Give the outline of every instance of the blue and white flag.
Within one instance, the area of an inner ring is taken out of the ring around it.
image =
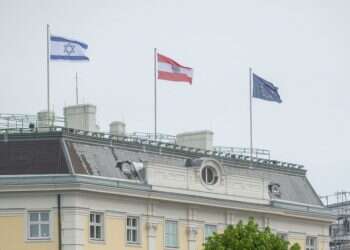
[[[278,92],[278,88],[276,87],[270,82],[262,78],[255,74],[253,74],[253,97],[265,100],[274,102],[281,103],[282,101]]]
[[[50,59],[53,60],[60,60],[81,61],[87,61],[90,59],[85,55],[87,48],[88,50],[88,45],[82,42],[71,40],[61,37],[55,36],[51,36],[50,39]]]

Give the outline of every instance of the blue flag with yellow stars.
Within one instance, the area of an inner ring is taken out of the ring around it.
[[[278,92],[278,88],[268,81],[255,74],[253,74],[253,97],[268,101],[277,102],[277,103],[281,103],[282,101]]]

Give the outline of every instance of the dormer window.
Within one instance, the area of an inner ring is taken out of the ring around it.
[[[208,166],[206,166],[202,168],[201,175],[203,182],[208,185],[215,185],[217,183],[218,179],[218,175],[217,171],[214,167]]]
[[[269,184],[269,192],[272,197],[276,197],[280,198],[281,197],[281,193],[280,186],[278,183],[273,183]]]

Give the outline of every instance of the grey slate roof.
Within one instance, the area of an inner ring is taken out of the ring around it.
[[[136,141],[111,141],[110,139],[91,137],[84,135],[68,135],[63,132],[35,134],[24,134],[0,135],[0,175],[19,174],[42,174],[71,173],[125,179],[135,179],[143,182],[143,171],[137,171],[135,164],[127,165],[120,165],[120,162],[153,162],[176,166],[186,167],[186,160],[204,157],[212,157],[218,160],[224,167],[228,174],[235,174],[245,176],[261,177],[271,182],[280,184],[281,194],[280,200],[306,204],[323,206],[308,180],[305,169],[285,167],[269,162],[255,162],[252,169],[248,168],[249,161],[238,158],[222,157],[218,155],[208,155],[197,150],[190,151],[175,147],[162,147],[152,144],[145,145]],[[125,167],[128,171],[122,171]]]
[[[94,175],[99,175],[107,177],[111,177],[124,178],[120,172],[114,167],[118,161],[128,161],[135,162],[146,161],[160,163],[169,165],[186,167],[185,164],[187,158],[183,156],[171,156],[163,154],[149,152],[145,152],[141,150],[130,150],[119,147],[95,145],[84,142],[73,141],[72,143],[77,153],[81,159],[85,159],[91,167],[93,169],[98,169],[98,171],[94,171]],[[280,184],[280,188],[282,194],[280,199],[288,201],[313,205],[323,205],[305,176],[303,173],[291,173],[286,171],[258,168],[249,169],[245,166],[241,166],[238,164],[224,164],[223,164],[228,174],[236,174],[244,176],[250,176],[263,178],[271,182]]]

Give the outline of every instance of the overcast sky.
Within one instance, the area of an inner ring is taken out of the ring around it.
[[[119,120],[126,122],[128,132],[138,131],[153,132],[153,48],[187,66],[194,68],[193,86],[163,81],[159,81],[159,132],[171,134],[194,130],[211,129],[215,134],[214,143],[218,145],[248,147],[249,143],[249,66],[255,72],[278,86],[283,103],[279,104],[257,100],[253,100],[254,134],[254,146],[271,150],[272,158],[305,165],[310,180],[319,194],[328,194],[340,190],[350,190],[349,178],[350,100],[349,96],[350,20],[350,1],[346,0],[293,0],[288,1],[266,0],[217,1],[203,0],[115,0],[105,1],[70,0],[50,1],[0,0],[0,113],[14,113],[33,114],[46,108],[46,23],[50,24],[52,33],[86,42],[89,46],[88,53],[91,61],[87,63],[51,63],[52,102],[56,115],[62,115],[64,105],[74,104],[74,82],[75,72],[79,72],[81,102],[96,104],[99,124],[102,130],[107,130],[110,121]]]

